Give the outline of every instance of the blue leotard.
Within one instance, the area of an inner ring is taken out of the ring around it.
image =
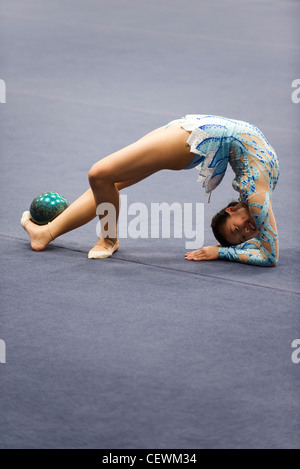
[[[219,258],[234,261],[263,266],[271,266],[276,265],[278,258],[278,238],[276,224],[271,205],[271,197],[279,176],[279,166],[277,157],[275,152],[260,130],[246,122],[216,116],[204,115],[190,115],[176,121],[186,130],[191,132],[188,143],[195,156],[194,160],[186,169],[196,167],[199,171],[198,181],[202,182],[207,194],[221,183],[229,162],[236,176],[232,184],[234,189],[240,193],[240,201],[247,204],[251,215],[255,220],[259,233],[256,237],[251,240],[234,247],[219,247]]]

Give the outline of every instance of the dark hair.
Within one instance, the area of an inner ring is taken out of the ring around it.
[[[236,201],[233,201],[220,211],[212,217],[211,226],[212,230],[215,237],[221,246],[228,247],[233,245],[234,244],[228,242],[224,236],[221,230],[225,223],[229,215],[226,211],[227,208],[236,206],[236,205],[240,203]]]

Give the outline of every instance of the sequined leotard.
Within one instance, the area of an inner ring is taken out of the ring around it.
[[[279,169],[278,160],[275,152],[260,130],[248,123],[227,118],[207,115],[189,115],[184,118],[177,120],[184,129],[191,132],[188,142],[192,151],[196,156],[187,169],[195,167],[199,170],[198,181],[202,182],[206,192],[210,193],[222,180],[229,162],[235,174],[234,180],[232,184],[234,189],[240,193],[240,201],[247,204],[251,215],[255,220],[259,233],[255,238],[233,247],[219,247],[219,258],[233,261],[262,266],[271,266],[276,265],[278,258],[278,238],[276,224],[271,205],[271,197],[279,176]]]

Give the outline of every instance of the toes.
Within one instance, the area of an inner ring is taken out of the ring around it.
[[[30,215],[31,216],[29,211],[24,211],[21,218],[21,221],[20,221],[23,228],[25,229],[25,227],[30,219]]]
[[[111,242],[107,242],[103,239],[100,239],[93,248],[89,251],[88,256],[89,259],[101,259],[111,257],[111,256],[114,252],[118,250],[119,244],[119,242],[112,243],[111,240],[107,240]]]

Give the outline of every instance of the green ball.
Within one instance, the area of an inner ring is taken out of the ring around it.
[[[53,192],[44,192],[36,197],[32,202],[30,208],[30,212],[31,218],[33,222],[39,225],[43,225],[50,222],[66,209],[69,205],[66,199],[61,195],[57,193]]]

